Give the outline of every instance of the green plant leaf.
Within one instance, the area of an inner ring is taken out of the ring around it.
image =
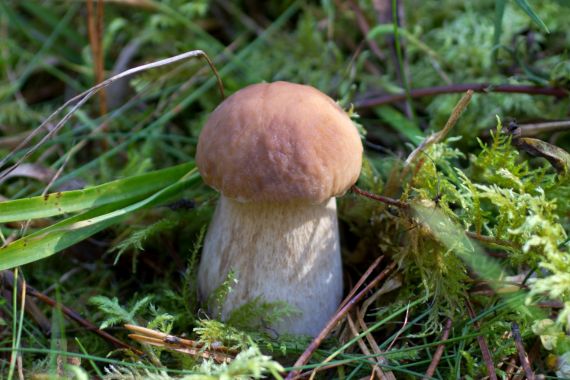
[[[394,129],[403,135],[416,145],[420,144],[425,139],[425,135],[414,122],[408,119],[393,108],[388,106],[383,106],[374,108],[375,113],[379,116]]]
[[[50,256],[112,225],[121,221],[130,214],[141,209],[153,206],[171,199],[187,188],[199,181],[199,174],[193,169],[177,181],[144,199],[133,203],[133,199],[123,199],[118,202],[107,204],[69,218],[24,237],[0,249],[0,271],[36,261]]]
[[[536,14],[530,5],[527,1],[528,0],[515,0],[515,1],[524,12],[538,25],[542,28],[543,28],[546,33],[550,33],[549,29],[539,16]]]
[[[494,43],[493,58],[496,62],[497,57],[498,47],[500,43],[500,39],[503,31],[502,28],[504,13],[506,5],[506,0],[495,0],[495,10],[494,31],[494,35],[493,39]]]
[[[0,202],[0,223],[49,217],[87,209],[117,202],[139,200],[174,183],[195,166],[193,162],[172,167],[114,181],[82,190],[77,190],[48,194],[44,196],[40,196],[9,201]]]
[[[414,211],[421,221],[427,225],[438,240],[451,250],[481,277],[487,281],[491,287],[495,288],[500,280],[504,277],[504,273],[501,267],[498,263],[487,256],[474,242],[470,241],[460,226],[455,223],[439,209],[426,207],[420,204],[413,204],[412,206]]]

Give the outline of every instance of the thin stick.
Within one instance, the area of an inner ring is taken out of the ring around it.
[[[373,271],[380,263],[383,258],[383,256],[379,256],[368,268],[355,285],[354,285],[349,293],[341,303],[338,308],[339,309],[340,309],[345,306],[346,303],[353,297],[356,292],[368,278]]]
[[[559,120],[555,121],[552,121],[536,123],[519,124],[520,136],[523,137],[532,137],[544,133],[548,133],[560,131],[570,131],[570,120]],[[481,133],[481,137],[489,137],[491,132],[496,128],[494,127],[490,127]]]
[[[408,208],[410,204],[388,197],[371,193],[361,189],[354,185],[351,189],[354,193],[389,205],[395,206],[399,208]]]
[[[563,120],[559,121],[555,121],[531,124],[522,124],[518,126],[521,130],[521,136],[525,137],[528,136],[533,136],[542,133],[546,132],[550,132],[562,130],[566,130],[566,131],[570,129],[570,120]]]
[[[207,359],[211,358],[219,363],[228,363],[232,361],[238,353],[237,351],[223,346],[209,349],[204,343],[191,340],[163,333],[162,332],[135,325],[127,324],[123,326],[132,332],[128,337],[142,344],[147,344],[160,347],[193,356],[198,356]]]
[[[368,327],[364,321],[364,315],[370,304],[381,295],[392,291],[402,285],[400,281],[391,277],[381,288],[363,302],[361,308],[356,311],[359,325],[360,325],[362,331],[368,330]],[[385,359],[382,355],[380,348],[370,333],[366,334],[366,338],[376,356],[376,362],[382,364]],[[311,370],[300,374],[295,378],[300,379],[308,376],[312,376],[317,372],[336,367],[345,364],[331,364],[317,367]],[[351,298],[354,293],[362,284],[366,278],[367,278],[371,268],[375,267],[376,262],[370,266],[366,272],[360,279],[356,285],[352,288],[351,295],[347,296],[343,302],[343,305]],[[379,365],[371,362],[370,364],[384,374],[379,379],[386,380],[396,380],[392,371],[384,372]],[[350,323],[351,323],[350,314],[347,314],[347,321],[349,324],[349,328],[351,328]]]
[[[143,352],[135,348],[102,330],[98,328],[90,322],[82,318],[79,313],[57,302],[51,298],[28,285],[26,285],[27,293],[52,307],[60,307],[65,316],[72,320],[73,320],[88,330],[93,332],[118,347],[128,349],[138,355],[143,355]]]
[[[22,148],[28,144],[31,139],[41,132],[42,128],[47,128],[48,122],[51,120],[65,108],[71,104],[76,103],[66,115],[52,128],[48,129],[48,133],[36,144],[27,151],[17,162],[0,173],[0,180],[10,173],[48,140],[59,131],[75,112],[79,108],[101,89],[106,87],[116,81],[143,71],[167,65],[183,60],[196,57],[203,57],[207,62],[217,79],[219,90],[223,99],[225,96],[221,77],[210,59],[204,51],[200,50],[194,50],[179,55],[140,66],[127,70],[108,79],[100,83],[88,90],[70,99],[57,109],[33,131],[11,152],[0,161],[0,167],[4,166]]]
[[[394,262],[387,267],[362,290],[357,294],[339,310],[337,312],[329,321],[323,329],[312,341],[304,352],[298,359],[292,367],[300,367],[307,363],[314,352],[342,318],[357,304],[367,292],[378,284],[382,280],[396,267],[396,263]],[[290,380],[297,376],[300,372],[300,370],[293,370],[287,375],[286,380]]]
[[[358,330],[350,314],[347,314],[347,321],[350,329],[353,336],[354,337],[358,336],[360,332]],[[379,379],[385,379],[386,377],[381,368],[376,363],[372,362],[370,364],[372,367],[374,373],[375,371]],[[367,356],[371,356],[371,352],[361,337],[357,342],[362,352]],[[322,368],[316,368],[312,370],[315,373]],[[315,375],[313,374],[311,378]]]
[[[325,366],[318,367],[319,370],[322,371],[338,367],[347,364],[342,362],[338,363],[337,361],[337,363],[333,363]],[[310,376],[314,373],[314,369],[312,369],[305,372],[301,373],[294,378],[297,380],[299,380]]]
[[[519,325],[514,321],[511,326],[513,338],[515,342],[515,345],[517,349],[520,361],[525,373],[527,380],[535,380],[535,375],[532,370],[529,360],[528,356],[526,353],[522,340]]]
[[[491,354],[485,339],[481,334],[477,335],[477,340],[481,350],[483,358],[487,368],[489,378],[492,380],[497,380],[497,376],[491,356]],[[470,302],[468,297],[466,297],[465,301],[468,313],[471,319],[475,319],[476,316],[473,307]],[[479,331],[480,329],[480,325],[478,321],[474,321],[473,324],[476,330]]]
[[[128,324],[125,324],[124,327],[139,337],[143,336],[149,338],[159,340],[165,343],[170,344],[182,345],[187,347],[196,348],[202,348],[206,347],[205,343],[192,340],[171,335],[158,331],[140,326]],[[223,346],[219,346],[214,349],[217,351],[223,352],[232,355],[237,355],[240,351]]]
[[[438,346],[431,362],[422,380],[426,380],[432,378],[436,370],[442,355],[445,347],[444,342],[448,339],[450,331],[452,326],[452,322],[451,318],[448,318],[442,335],[441,342]]]
[[[468,90],[480,93],[520,93],[525,94],[553,96],[559,98],[567,97],[569,95],[568,91],[562,88],[552,87],[545,87],[525,85],[493,85],[489,83],[473,83],[469,84],[458,84],[417,89],[413,89],[409,92],[412,98],[418,98],[443,94],[462,93]],[[369,108],[381,105],[394,103],[406,100],[406,94],[401,94],[385,95],[356,100],[354,104],[356,108]]]
[[[357,309],[357,319],[362,331],[370,331],[366,334],[366,338],[371,348],[376,355],[376,362],[383,364],[387,363],[387,361],[381,350],[365,322],[364,319],[369,306],[379,297],[398,288],[402,285],[399,277],[393,276],[384,283],[382,287],[364,301],[361,307]],[[388,372],[385,372],[383,377],[379,377],[383,380],[395,380],[395,377],[392,371],[388,370]]]

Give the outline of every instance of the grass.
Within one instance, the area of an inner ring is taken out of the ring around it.
[[[558,363],[570,349],[568,318],[570,301],[568,246],[570,178],[545,160],[548,151],[567,159],[551,145],[570,151],[570,139],[566,130],[538,134],[542,151],[530,156],[501,126],[514,117],[523,131],[538,122],[568,119],[568,6],[559,1],[413,1],[231,2],[226,0],[105,2],[102,35],[86,27],[96,16],[81,3],[21,1],[0,4],[0,126],[1,178],[20,162],[33,165],[0,182],[0,236],[4,245],[0,250],[0,378],[202,379],[284,377],[293,370],[318,378],[360,379],[380,375],[399,379],[430,378],[513,378],[524,373],[520,344],[525,348],[532,374],[553,378],[570,377]],[[104,90],[114,104],[105,112],[96,95],[79,108],[66,107],[51,121],[50,115],[77,94],[91,89],[102,73],[106,79],[128,69],[196,50],[204,50],[215,64],[228,95],[254,82],[282,80],[310,84],[333,97],[352,114],[367,147],[358,188],[396,200],[388,205],[351,193],[338,200],[346,294],[379,256],[385,257],[373,276],[395,261],[398,268],[363,297],[304,363],[294,364],[311,342],[305,337],[277,336],[250,323],[268,312],[264,305],[253,304],[234,325],[217,322],[197,300],[195,275],[202,241],[218,195],[202,183],[193,163],[199,131],[210,113],[221,101],[215,77],[201,58],[145,71]],[[200,353],[180,353],[167,342],[155,347],[140,344],[121,326],[127,322],[195,341],[204,346]],[[519,92],[477,92],[459,119],[436,140],[462,94],[450,93],[465,83],[485,84]],[[218,352],[220,346],[238,350],[229,365],[201,359],[202,352]],[[92,331],[98,326],[125,344],[120,348]],[[374,105],[370,98],[403,94],[405,99]],[[521,338],[512,334],[514,323],[520,327]],[[13,288],[20,278],[28,287]],[[387,6],[383,14],[374,4]],[[41,180],[33,171],[47,173]],[[94,38],[101,50],[93,49]]]

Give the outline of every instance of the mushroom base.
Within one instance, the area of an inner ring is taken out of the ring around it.
[[[300,311],[300,315],[293,316],[271,327],[281,333],[285,332],[294,334],[317,335],[337,309],[342,296],[342,271],[335,197],[320,205],[262,204],[240,203],[222,196],[218,204],[205,240],[198,276],[200,296],[204,301],[226,279],[230,270],[234,271],[237,281],[221,306],[222,318],[227,318],[231,311],[257,297],[269,302],[284,301]]]

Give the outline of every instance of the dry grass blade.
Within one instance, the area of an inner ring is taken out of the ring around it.
[[[459,101],[456,105],[444,127],[442,130],[427,137],[408,157],[405,162],[405,166],[404,173],[410,164],[415,161],[418,155],[431,145],[442,141],[456,124],[459,118],[470,102],[474,93],[473,90],[468,90]],[[401,176],[405,178],[405,173]]]
[[[127,70],[104,81],[84,92],[70,99],[57,109],[34,130],[12,151],[0,161],[0,167],[2,167],[8,162],[37,135],[45,128],[47,129],[48,123],[65,108],[70,105],[76,103],[71,109],[56,125],[49,129],[47,134],[38,142],[24,153],[13,165],[7,168],[0,173],[0,179],[4,178],[23,162],[32,154],[59,131],[78,109],[94,95],[104,88],[119,80],[143,71],[168,65],[191,58],[200,57],[204,58],[212,70],[217,79],[219,88],[222,98],[225,97],[222,81],[220,76],[212,62],[205,52],[201,50],[193,50],[179,55],[140,66]]]
[[[300,367],[307,363],[307,362],[315,351],[338,323],[364,296],[366,294],[395,269],[397,264],[396,262],[392,262],[363,289],[347,302],[337,312],[329,321],[320,333],[316,336],[303,353],[294,364],[293,367]],[[299,375],[299,370],[293,370],[287,375],[286,379],[291,380]]]
[[[234,359],[238,352],[223,346],[207,349],[203,343],[167,334],[154,330],[134,325],[127,324],[123,326],[135,334],[129,334],[130,338],[140,343],[156,346],[193,356],[198,356],[207,359],[212,359],[218,363],[228,363]]]
[[[362,331],[367,331],[368,327],[365,322],[364,318],[369,307],[373,303],[382,295],[390,292],[402,286],[401,280],[398,276],[394,276],[389,279],[386,282],[383,286],[370,297],[364,301],[362,307],[357,310],[357,318]],[[385,359],[382,351],[371,333],[367,333],[366,338],[376,357],[377,362],[381,364],[385,363]],[[391,380],[395,380],[394,374],[389,370],[381,379]]]
[[[477,233],[469,231],[465,231],[465,233],[468,237],[472,239],[477,240],[482,243],[489,245],[496,245],[505,247],[516,248],[516,249],[520,248],[520,245],[510,241],[496,238],[494,237],[481,235]]]
[[[352,318],[349,313],[347,316],[347,322],[353,338],[359,335],[360,333]],[[357,340],[358,346],[365,355],[369,356],[372,354],[370,350],[362,338]],[[374,372],[376,372],[380,379],[385,377],[381,369],[374,363],[370,363]],[[317,373],[318,368],[313,369],[313,374]],[[312,379],[314,375],[311,376]]]

